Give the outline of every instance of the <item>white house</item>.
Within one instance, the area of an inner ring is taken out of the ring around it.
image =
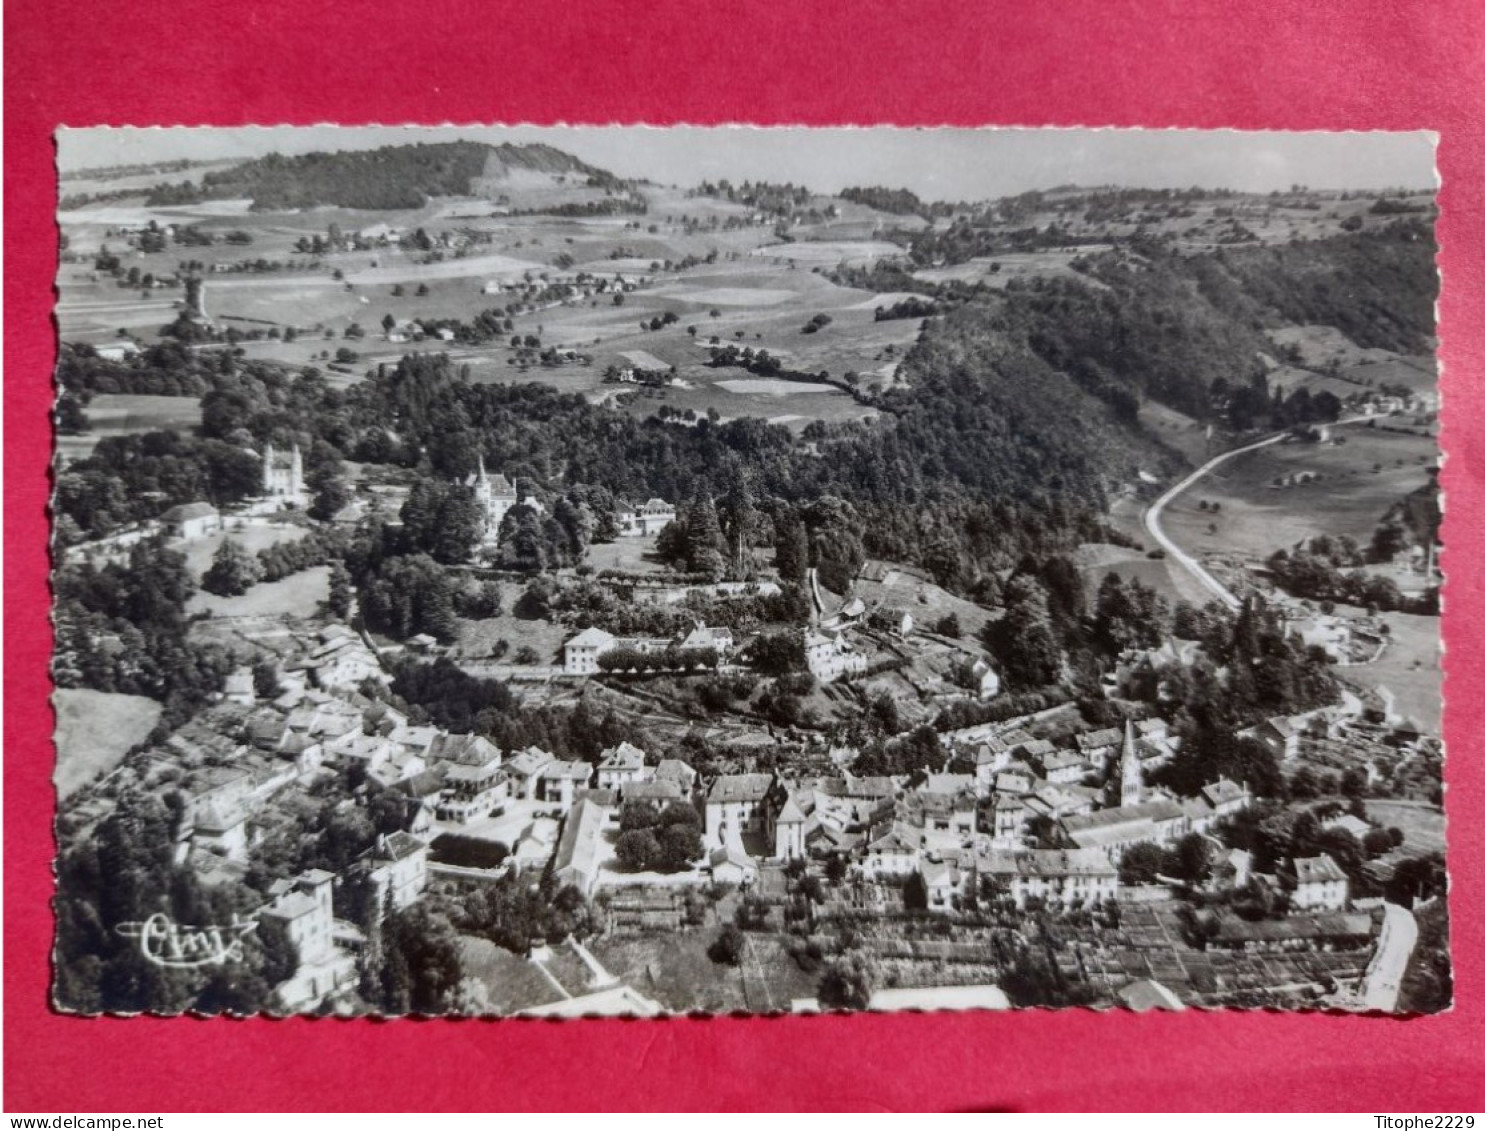
[[[705,829],[708,842],[714,844],[724,843],[730,833],[761,832],[765,828],[767,798],[773,783],[773,775],[758,773],[719,775],[707,795],[705,809]]]
[[[160,521],[170,535],[185,540],[196,540],[222,529],[222,520],[217,508],[207,502],[201,501],[176,506],[168,510],[160,517]]]
[[[649,537],[657,534],[676,519],[677,513],[674,505],[660,498],[651,498],[645,503],[631,510],[624,510],[617,513],[616,517],[620,530],[620,535],[627,537]]]
[[[811,674],[822,683],[832,682],[844,675],[864,673],[867,666],[866,656],[852,651],[843,634],[837,632],[827,633],[810,630],[805,635],[805,652],[806,664]]]
[[[1295,887],[1291,897],[1294,907],[1308,909],[1344,910],[1349,896],[1349,881],[1345,873],[1327,853],[1315,857],[1297,858],[1293,861],[1295,876]]]
[[[604,630],[590,626],[564,643],[564,673],[572,675],[590,675],[599,672],[598,658],[616,646],[617,638]]]
[[[1021,909],[1033,897],[1064,908],[1114,900],[1118,893],[1118,868],[1099,850],[1033,850],[1013,851],[993,850],[976,858],[976,867],[980,876],[991,878]]]
[[[622,791],[626,785],[648,780],[652,773],[645,763],[645,752],[625,741],[614,747],[602,752],[601,759],[597,769],[597,785],[599,789]]]

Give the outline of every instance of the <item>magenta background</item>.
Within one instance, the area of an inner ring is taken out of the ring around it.
[[[1236,1109],[1479,1110],[1485,1102],[1485,988],[1481,987],[1485,784],[1472,727],[1485,715],[1480,639],[1481,484],[1485,261],[1484,5],[1463,0],[1233,0],[1200,8],[1180,0],[960,4],[635,2],[523,4],[178,0],[170,4],[14,0],[6,6],[5,579],[5,1106],[8,1111],[467,1110],[515,1108]],[[1448,807],[1458,1005],[1450,1015],[1406,1020],[1333,1016],[1051,1013],[565,1022],[74,1020],[47,1011],[52,807],[45,529],[55,244],[52,130],[59,124],[299,124],[327,122],[689,122],[1099,125],[1439,130],[1448,511]]]

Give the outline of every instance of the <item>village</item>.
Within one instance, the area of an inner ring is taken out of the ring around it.
[[[351,152],[198,169],[188,181],[63,202],[55,551],[60,1002],[79,1010],[556,1016],[1046,1007],[1432,1009],[1448,999],[1439,656],[1438,391],[1423,275],[1435,204],[1427,191],[1058,189],[972,204],[933,203],[876,186],[823,195],[792,184],[625,180],[554,148],[452,142],[375,150],[376,176]],[[185,928],[230,920],[251,939],[239,969],[141,968],[137,923],[167,912]],[[1340,280],[1315,309],[1294,249]]]
[[[1295,999],[1342,1008],[1388,1008],[1409,935],[1379,895],[1361,896],[1331,854],[1286,855],[1260,870],[1249,837],[1233,834],[1255,799],[1247,787],[1221,777],[1184,796],[1147,780],[1177,757],[1181,745],[1157,707],[1119,725],[1097,725],[1073,703],[937,733],[938,763],[908,775],[854,774],[858,750],[769,729],[723,754],[736,771],[709,773],[622,740],[586,760],[559,757],[537,746],[504,750],[480,734],[449,732],[388,701],[392,662],[411,656],[430,661],[445,649],[426,633],[394,645],[346,622],[286,618],[266,633],[258,660],[230,673],[214,706],[119,768],[65,818],[74,835],[105,816],[125,782],[180,794],[174,857],[209,886],[245,877],[268,846],[305,835],[330,807],[378,807],[376,840],[338,873],[319,868],[276,879],[255,918],[293,941],[298,966],[274,991],[284,1010],[331,1009],[358,985],[379,917],[429,899],[446,901],[499,880],[548,876],[595,907],[596,936],[530,939],[523,959],[540,966],[565,948],[582,957],[564,984],[547,972],[530,1002],[494,991],[507,1009],[532,1014],[661,1013],[689,1007],[643,979],[610,974],[593,951],[604,937],[643,939],[680,930],[710,935],[729,907],[754,931],[802,937],[808,968],[852,938],[889,971],[867,1004],[924,997],[946,1007],[1008,1007],[998,982],[1025,946],[1046,946],[1047,921],[1064,924],[1050,975],[1080,986],[1081,1000],[1166,1008],[1224,1002]],[[1002,686],[981,652],[917,624],[909,604],[829,598],[809,571],[810,618],[793,630],[809,677],[820,687],[862,678],[888,656],[895,676],[934,695],[993,705]],[[621,636],[590,626],[565,638],[551,664],[508,669],[529,701],[580,695],[586,683],[746,671],[753,640],[699,622],[678,637]],[[1249,732],[1283,768],[1378,781],[1400,761],[1438,756],[1438,742],[1376,695],[1347,694],[1339,706],[1266,721]],[[308,501],[299,452],[264,452],[262,493],[227,515],[206,503],[177,507],[146,528],[68,551],[76,559],[104,560],[151,536],[181,546],[248,522],[291,516]],[[1367,818],[1365,805],[1314,802],[1318,827],[1373,855],[1371,892],[1382,890],[1402,834]],[[1199,645],[1170,641],[1125,653],[1104,681],[1108,702],[1132,702],[1137,688],[1190,664]],[[541,507],[510,480],[481,466],[469,484],[492,532],[515,507]],[[619,514],[619,537],[656,539],[676,517],[676,506],[653,498]],[[619,585],[631,599],[674,605],[698,587],[659,576]],[[815,994],[783,998],[760,971],[747,1008],[817,1010]],[[1344,661],[1315,618],[1293,615],[1289,632]],[[876,562],[862,572],[864,593],[874,578],[932,587],[907,568]],[[966,656],[958,687],[940,675],[944,653]],[[1232,907],[1260,892],[1267,915],[1237,915]],[[779,583],[764,577],[734,590],[777,595]]]

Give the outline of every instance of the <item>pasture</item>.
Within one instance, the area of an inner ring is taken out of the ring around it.
[[[1438,457],[1437,441],[1432,436],[1350,425],[1335,431],[1346,442],[1329,444],[1281,443],[1233,459],[1171,503],[1165,512],[1164,527],[1177,544],[1197,555],[1237,555],[1248,561],[1262,560],[1278,550],[1319,534],[1349,535],[1365,546],[1385,512],[1400,499],[1429,482],[1429,467]],[[1296,482],[1296,476],[1314,475],[1308,482]],[[1221,505],[1217,512],[1209,510],[1212,502]]]
[[[64,799],[89,782],[113,769],[130,749],[148,737],[163,711],[162,704],[149,698],[84,689],[57,689],[51,699],[56,713],[55,739],[57,758],[53,779],[60,797]]]
[[[1404,842],[1399,852],[1400,856],[1417,855],[1445,851],[1445,817],[1443,812],[1433,806],[1421,801],[1369,799],[1366,803],[1368,818],[1381,827],[1396,827],[1404,833]]]
[[[1342,673],[1347,680],[1373,689],[1384,687],[1395,696],[1396,709],[1399,714],[1413,718],[1429,733],[1441,735],[1443,693],[1447,693],[1441,667],[1440,618],[1388,612],[1382,618],[1390,629],[1390,640],[1380,659],[1375,662],[1346,668]]]
[[[205,611],[219,618],[253,617],[291,617],[307,619],[317,615],[320,604],[329,596],[329,566],[320,566],[301,571],[276,581],[259,583],[243,594],[233,597],[220,597],[200,590],[187,602],[187,615]]]

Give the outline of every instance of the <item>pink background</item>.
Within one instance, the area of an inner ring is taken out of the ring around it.
[[[1476,563],[1485,552],[1481,476],[1485,392],[1474,379],[1485,357],[1481,302],[1485,282],[1484,5],[1468,0],[1233,0],[1201,8],[1185,2],[818,3],[536,2],[518,4],[181,0],[157,7],[114,0],[14,0],[6,6],[5,571],[5,1109],[88,1111],[754,1107],[907,1109],[1304,1108],[1445,1112],[1485,1107],[1485,886],[1485,776],[1471,732],[1485,689],[1476,623],[1485,611]],[[1049,1013],[564,1022],[74,1020],[46,1008],[52,812],[45,507],[55,259],[53,129],[60,124],[273,124],[558,121],[1093,125],[1439,130],[1448,511],[1449,828],[1458,1006],[1450,1015],[1406,1020],[1333,1016]]]

